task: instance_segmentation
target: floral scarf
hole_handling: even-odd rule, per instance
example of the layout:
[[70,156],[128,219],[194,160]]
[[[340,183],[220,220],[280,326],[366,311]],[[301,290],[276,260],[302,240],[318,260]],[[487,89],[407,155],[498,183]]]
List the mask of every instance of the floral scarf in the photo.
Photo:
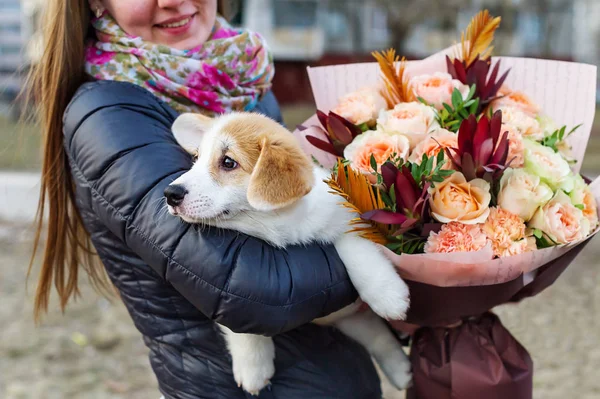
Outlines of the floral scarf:
[[274,71],[272,56],[261,36],[253,32],[231,27],[222,17],[218,16],[210,38],[204,44],[189,50],[179,50],[147,42],[138,37],[130,36],[123,31],[106,11],[100,18],[93,18],[92,24],[96,31],[97,40],[89,43],[86,50],[85,71],[95,79],[123,81],[134,83],[147,89],[179,112],[200,112],[208,116],[212,116],[230,111],[252,110],[263,94],[270,89]]

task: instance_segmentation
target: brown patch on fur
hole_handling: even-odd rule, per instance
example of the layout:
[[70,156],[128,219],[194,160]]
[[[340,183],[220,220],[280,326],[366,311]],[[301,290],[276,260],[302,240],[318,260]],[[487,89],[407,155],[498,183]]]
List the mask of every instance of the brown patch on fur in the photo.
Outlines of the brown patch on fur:
[[[269,208],[274,209],[289,205],[298,200],[310,192],[314,184],[313,167],[312,163],[292,134],[276,122],[264,116],[257,114],[245,113],[232,118],[224,127],[215,144],[223,147],[213,149],[214,155],[211,161],[211,172],[220,184],[240,184],[251,175],[248,190],[248,199],[251,205],[259,209]],[[241,165],[234,171],[224,171],[219,167],[223,155],[229,156]]]

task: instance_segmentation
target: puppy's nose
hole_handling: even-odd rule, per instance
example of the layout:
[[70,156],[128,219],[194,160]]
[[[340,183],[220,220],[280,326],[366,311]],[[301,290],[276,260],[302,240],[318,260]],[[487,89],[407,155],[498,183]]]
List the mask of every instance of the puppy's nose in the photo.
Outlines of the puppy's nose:
[[183,185],[170,185],[165,188],[164,193],[168,205],[173,206],[177,206],[181,204],[184,200],[185,196],[188,192]]

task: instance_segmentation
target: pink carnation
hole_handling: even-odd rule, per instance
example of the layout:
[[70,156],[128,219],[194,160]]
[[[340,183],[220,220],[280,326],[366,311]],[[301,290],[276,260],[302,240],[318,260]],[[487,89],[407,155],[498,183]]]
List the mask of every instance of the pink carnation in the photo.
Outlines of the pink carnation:
[[501,208],[490,208],[490,213],[486,222],[480,225],[483,232],[490,240],[494,251],[494,255],[500,257],[514,255],[520,253],[527,252],[530,245],[525,238],[525,234],[526,226],[524,220],[517,215]]
[[452,222],[443,225],[439,233],[431,233],[425,245],[424,253],[442,253],[465,252],[473,252],[478,251],[484,248],[488,242],[488,238],[482,231],[479,225],[468,225],[458,222]]

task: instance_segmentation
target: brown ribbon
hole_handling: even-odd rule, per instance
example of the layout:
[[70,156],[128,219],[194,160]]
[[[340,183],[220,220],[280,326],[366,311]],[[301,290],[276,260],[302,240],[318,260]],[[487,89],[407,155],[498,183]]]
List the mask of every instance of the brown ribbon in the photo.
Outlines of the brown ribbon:
[[479,318],[469,319],[456,328],[421,328],[415,334],[410,355],[413,368],[413,387],[407,392],[407,399],[523,399],[532,397],[533,371],[533,363],[525,348],[504,328],[497,317],[489,312]]

